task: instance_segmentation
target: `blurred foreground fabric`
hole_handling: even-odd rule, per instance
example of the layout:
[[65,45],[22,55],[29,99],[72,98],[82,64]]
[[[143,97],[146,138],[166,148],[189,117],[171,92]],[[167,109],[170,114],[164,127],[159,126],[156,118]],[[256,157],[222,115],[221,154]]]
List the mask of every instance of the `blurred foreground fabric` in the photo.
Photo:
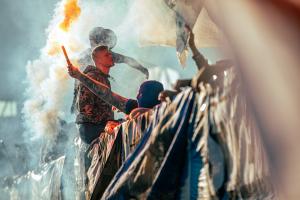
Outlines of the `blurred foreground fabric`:
[[[276,197],[269,179],[269,166],[260,137],[258,130],[246,105],[245,96],[241,93],[238,82],[232,75],[226,79],[225,87],[213,90],[208,86],[201,86],[201,93],[194,93],[190,87],[184,91],[170,104],[163,104],[154,110],[151,122],[142,135],[138,135],[137,140],[141,138],[139,143],[132,143],[121,138],[125,135],[135,139],[135,129],[120,129],[110,155],[115,159],[124,156],[124,146],[137,145],[118,171],[103,194],[102,199],[173,199],[177,198],[182,199],[272,199]],[[108,163],[110,169],[125,160],[119,158],[118,162]],[[107,176],[103,175],[98,178],[107,181]]]
[[[213,89],[208,85],[199,84],[201,93],[196,93],[190,88],[184,89],[171,103],[164,103],[157,107],[152,112],[146,113],[115,128],[115,134],[103,134],[90,148],[90,154],[93,158],[92,164],[88,174],[90,181],[89,189],[91,193],[91,199],[211,199],[274,199],[276,195],[270,182],[270,175],[268,163],[264,148],[261,142],[260,134],[247,105],[247,100],[240,88],[239,81],[232,71],[226,76],[224,86]],[[17,178],[10,187],[11,199],[73,199],[67,195],[62,197],[64,187],[69,183],[62,181],[65,175],[63,171],[65,158],[63,157],[46,164],[41,171]],[[24,187],[17,187],[26,184],[25,194]],[[76,177],[76,182],[80,179]]]

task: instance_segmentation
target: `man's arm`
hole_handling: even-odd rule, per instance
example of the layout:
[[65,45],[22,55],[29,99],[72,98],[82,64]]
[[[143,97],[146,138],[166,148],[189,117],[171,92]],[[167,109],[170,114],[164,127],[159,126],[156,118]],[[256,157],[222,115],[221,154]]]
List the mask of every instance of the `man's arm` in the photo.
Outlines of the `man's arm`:
[[125,113],[126,103],[128,99],[117,94],[111,91],[111,89],[104,84],[93,79],[87,75],[81,72],[80,72],[78,68],[71,65],[69,65],[68,68],[69,73],[72,77],[77,79],[78,80],[91,91],[97,96],[106,102],[114,106],[119,110]]
[[195,44],[194,38],[194,34],[189,27],[187,27],[190,32],[189,42],[189,46],[193,54],[193,58],[196,63],[198,70],[202,69],[203,68],[208,67],[209,65],[207,61],[203,55],[199,52]]

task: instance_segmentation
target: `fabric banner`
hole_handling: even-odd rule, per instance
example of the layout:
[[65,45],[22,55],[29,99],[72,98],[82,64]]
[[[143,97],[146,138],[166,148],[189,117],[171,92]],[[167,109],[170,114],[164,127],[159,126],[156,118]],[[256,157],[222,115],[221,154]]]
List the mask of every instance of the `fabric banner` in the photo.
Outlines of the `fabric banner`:
[[[245,198],[263,199],[272,198],[274,194],[269,178],[269,169],[263,146],[260,141],[260,134],[247,109],[245,98],[236,87],[230,84],[217,92],[204,86],[199,94],[188,89],[180,93],[170,105],[164,104],[154,112],[161,114],[157,116],[156,123],[152,123],[145,132],[135,150],[129,156],[116,174],[103,194],[102,199],[127,199],[131,198],[138,199],[184,199]],[[233,83],[228,77],[227,82]]]

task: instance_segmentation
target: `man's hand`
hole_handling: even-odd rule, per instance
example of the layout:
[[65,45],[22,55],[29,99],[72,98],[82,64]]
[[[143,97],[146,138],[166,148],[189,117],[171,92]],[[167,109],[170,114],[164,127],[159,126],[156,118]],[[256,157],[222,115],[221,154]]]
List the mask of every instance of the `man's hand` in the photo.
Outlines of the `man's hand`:
[[81,73],[79,69],[71,64],[67,66],[69,75],[74,78],[78,79],[79,78]]
[[114,128],[118,126],[119,124],[120,126],[120,123],[115,121],[108,121],[105,127],[105,132],[110,135],[113,135],[114,133]]
[[178,79],[174,85],[173,83],[173,89],[177,91],[181,91],[181,88],[186,87],[191,85],[191,80],[189,79],[179,79],[179,81]]
[[159,95],[158,99],[162,102],[164,101],[166,102],[171,101],[179,92],[177,91],[166,90],[162,91]]
[[195,41],[194,42],[195,38],[194,34],[191,29],[188,25],[185,26],[186,28],[189,32],[190,33],[188,42],[190,47],[192,48],[196,48]]

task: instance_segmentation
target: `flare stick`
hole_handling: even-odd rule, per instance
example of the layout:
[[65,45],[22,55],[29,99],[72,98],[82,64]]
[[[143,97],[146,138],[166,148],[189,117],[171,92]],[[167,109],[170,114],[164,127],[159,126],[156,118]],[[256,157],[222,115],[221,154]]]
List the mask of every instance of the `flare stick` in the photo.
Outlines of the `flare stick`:
[[64,46],[61,46],[63,52],[67,63],[68,65],[72,65],[72,64],[69,58],[65,48]]

